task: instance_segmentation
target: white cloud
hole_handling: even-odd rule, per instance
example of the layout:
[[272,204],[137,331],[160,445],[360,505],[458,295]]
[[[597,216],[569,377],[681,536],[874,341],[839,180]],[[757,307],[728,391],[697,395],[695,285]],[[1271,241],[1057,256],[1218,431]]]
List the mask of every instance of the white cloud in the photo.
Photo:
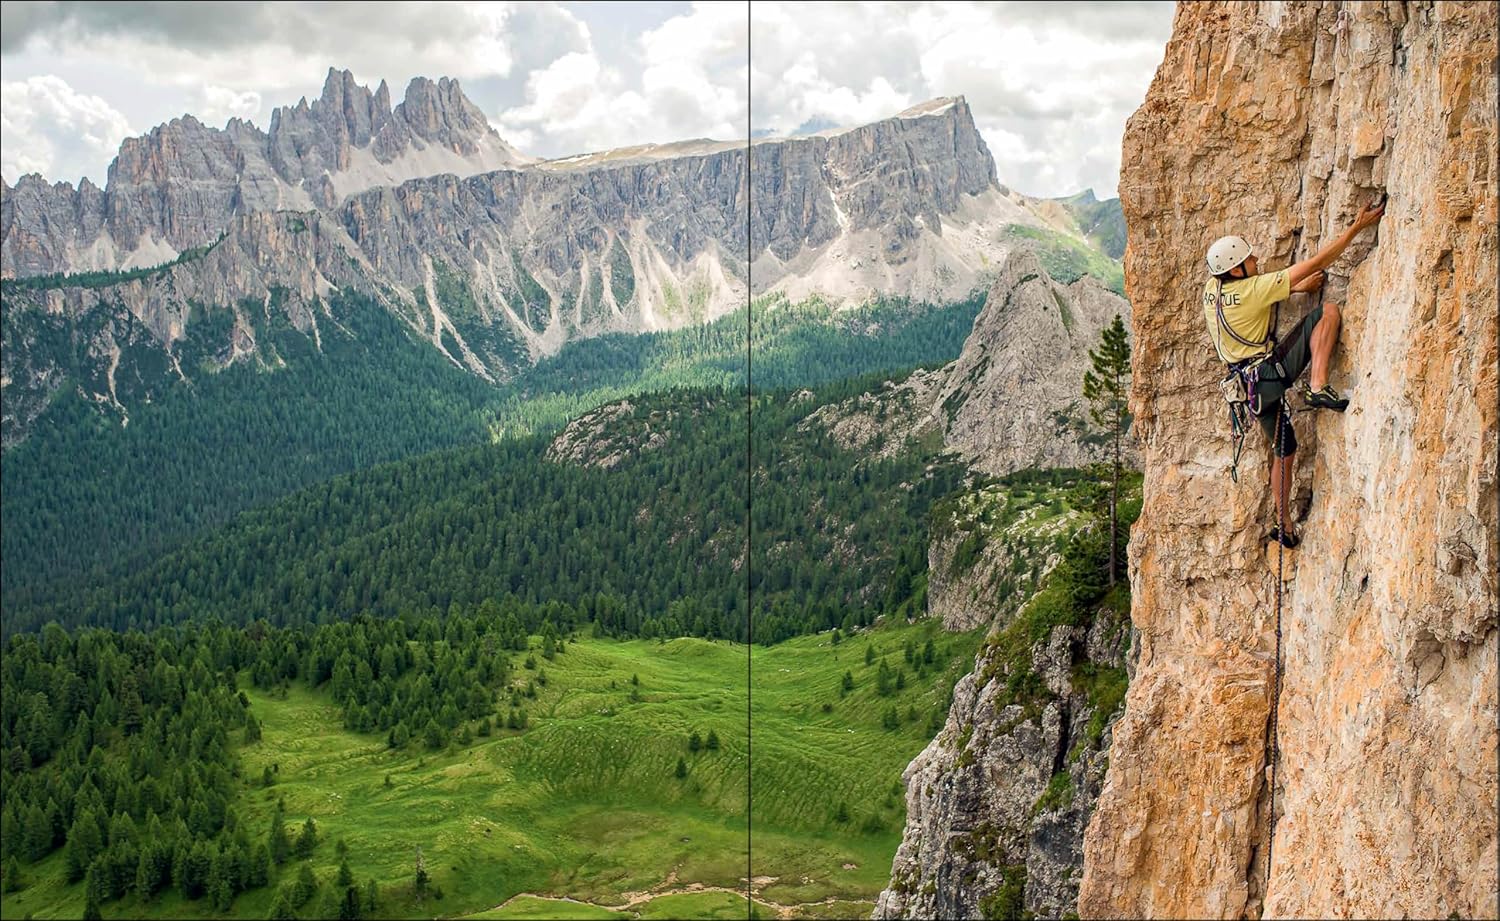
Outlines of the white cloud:
[[262,107],[261,95],[254,91],[240,91],[213,85],[203,85],[198,91],[196,104],[191,111],[204,124],[217,127],[222,125],[232,118],[239,118],[253,121],[260,115]]
[[513,22],[532,27],[577,21],[557,6],[534,9],[515,3],[455,3],[387,2],[374,6],[361,3],[286,3],[152,4],[144,11],[132,3],[41,3],[21,17],[20,4],[5,4],[5,51],[39,50],[62,55],[86,53],[132,62],[151,79],[167,85],[195,86],[203,82],[275,91],[305,84],[311,60],[315,78],[329,65],[349,68],[361,76],[427,73],[436,68],[444,76],[463,77],[509,73],[515,56],[512,49],[532,36],[511,34]]
[[794,4],[765,1],[755,3],[753,25],[755,127],[785,134],[803,125],[855,124],[894,113],[906,105],[937,96],[964,95],[995,160],[1000,180],[1030,195],[1064,195],[1092,186],[1103,197],[1116,193],[1120,141],[1126,119],[1143,98],[1171,31],[1171,4]]
[[[104,98],[133,124],[147,129],[188,113],[215,127],[236,116],[266,127],[271,108],[318,96],[329,66],[351,70],[359,81],[372,86],[386,79],[396,103],[412,77],[456,77],[479,105],[493,111],[495,101],[484,98],[512,81],[518,93],[525,75],[589,44],[585,24],[564,6],[533,3],[222,3],[218,4],[8,3],[3,4],[3,53],[6,78],[57,75],[80,92]],[[58,125],[45,148],[37,139],[39,129],[6,137],[7,163],[25,162],[46,170],[49,178],[76,179],[79,171],[101,179],[116,152],[69,139],[66,124]]]
[[122,140],[133,133],[125,117],[98,96],[77,93],[66,81],[54,75],[39,75],[16,81],[0,81],[0,132],[5,138],[0,150],[0,172],[12,183],[24,174],[38,172],[55,182],[59,177],[73,182],[86,174],[102,187],[105,177],[97,164],[113,156]]
[[698,137],[729,139],[743,136],[747,127],[746,68],[747,52],[746,5],[742,3],[704,3],[641,34],[637,46],[642,67],[637,78],[603,62],[586,27],[583,31],[585,47],[562,55],[526,78],[523,104],[501,110],[496,116],[497,130],[521,148],[538,155],[553,157],[647,143],[660,143]]

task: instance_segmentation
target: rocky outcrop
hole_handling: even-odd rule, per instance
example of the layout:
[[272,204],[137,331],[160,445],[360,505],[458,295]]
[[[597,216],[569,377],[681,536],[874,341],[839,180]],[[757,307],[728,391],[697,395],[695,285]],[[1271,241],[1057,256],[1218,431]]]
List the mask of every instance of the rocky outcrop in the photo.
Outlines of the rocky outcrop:
[[827,404],[813,411],[799,424],[802,429],[821,427],[845,450],[857,452],[867,459],[884,459],[906,449],[908,441],[940,430],[932,408],[950,373],[950,367],[933,370],[918,369],[902,380],[886,380],[878,391],[864,393],[845,401]]
[[[906,770],[907,825],[875,918],[1019,917],[1022,910],[1054,918],[1074,911],[1082,862],[1083,831],[1103,780],[1109,742],[1107,724],[1118,708],[1125,681],[1123,653],[1129,638],[1122,615],[1104,605],[1077,625],[1038,626],[1048,615],[1036,590],[1058,559],[1057,546],[1080,525],[1080,516],[1057,509],[1039,493],[1018,504],[1003,484],[989,484],[943,501],[932,510],[928,568],[928,611],[951,629],[992,628],[972,673],[958,684],[944,730]],[[1033,252],[1021,249],[1007,258],[956,362],[810,415],[803,425],[822,425],[846,446],[873,452],[936,432],[978,472],[1001,475],[1023,467],[1077,466],[1097,457],[1099,450],[1085,443],[1080,391],[1089,351],[1116,314],[1130,318],[1126,302],[1088,276],[1066,286],[1052,281]]]
[[938,504],[932,512],[927,574],[927,614],[942,621],[945,630],[965,631],[1006,621],[1032,596],[1039,583],[1059,561],[1058,544],[1080,525],[1081,514],[1073,510],[1051,515],[1053,508],[1040,504],[1015,512],[1016,502],[1004,484],[991,484],[966,492]]
[[1088,350],[1099,347],[1102,332],[1118,313],[1130,325],[1130,304],[1087,274],[1068,286],[1052,281],[1034,253],[1023,248],[1007,259],[933,409],[942,422],[946,441],[982,471],[997,475],[1028,467],[1075,467],[1100,459],[1099,448],[1087,443],[1087,410],[1081,395],[1083,375],[1091,366]]
[[1015,635],[1024,625],[1002,619],[976,660],[975,670],[957,684],[945,727],[905,771],[907,825],[893,864],[891,885],[878,898],[874,918],[968,919],[1022,916],[1023,909],[1038,917],[1062,917],[1075,911],[1085,826],[1103,781],[1109,748],[1108,720],[1116,712],[1124,682],[1124,651],[1129,639],[1122,616],[1102,607],[1085,626],[1058,625],[1029,646]]
[[[1136,313],[1132,404],[1144,463],[1144,509],[1129,544],[1134,623],[1142,636],[1139,665],[1114,737],[1107,779],[1087,834],[1080,911],[1084,917],[1495,917],[1497,913],[1497,532],[1497,10],[1494,3],[1205,3],[1180,5],[1164,62],[1126,133],[1120,191],[1129,232],[1126,273]],[[1329,299],[1348,303],[1331,379],[1353,397],[1347,414],[1298,415],[1297,505],[1306,521],[1302,546],[1286,555],[1282,692],[1273,700],[1276,559],[1258,541],[1273,516],[1260,473],[1229,481],[1230,443],[1213,385],[1220,375],[1199,313],[1185,295],[1202,285],[1201,253],[1221,233],[1241,233],[1274,265],[1308,256],[1381,191],[1390,195],[1384,219],[1335,264]],[[1276,705],[1280,756],[1272,816],[1267,742],[1270,708]],[[1241,470],[1264,470],[1265,441],[1252,434]]]
[[[1098,347],[1103,330],[1118,313],[1129,324],[1130,305],[1089,275],[1067,286],[1051,279],[1034,252],[1023,246],[1005,260],[957,360],[937,372],[920,372],[900,383],[889,383],[884,390],[818,409],[804,424],[822,424],[845,448],[891,452],[906,440],[934,430],[977,471],[998,476],[1028,467],[1075,467],[1103,459],[1100,446],[1089,441],[1090,428],[1081,392],[1084,372],[1091,367],[1089,350]],[[1123,455],[1134,464],[1134,446],[1127,441]]]

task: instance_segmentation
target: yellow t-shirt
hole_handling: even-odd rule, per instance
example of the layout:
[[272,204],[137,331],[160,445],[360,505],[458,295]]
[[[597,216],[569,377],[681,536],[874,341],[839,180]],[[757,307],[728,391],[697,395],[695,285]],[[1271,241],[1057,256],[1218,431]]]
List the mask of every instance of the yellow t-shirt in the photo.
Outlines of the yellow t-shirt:
[[[1256,275],[1223,283],[1224,318],[1238,337],[1256,343],[1264,343],[1270,326],[1273,305],[1288,298],[1290,293],[1289,271],[1285,269],[1273,273]],[[1217,318],[1216,302],[1219,295],[1219,281],[1210,277],[1205,287],[1203,297],[1204,314],[1212,340],[1221,358],[1232,363],[1262,355],[1267,348],[1246,346],[1224,331]]]

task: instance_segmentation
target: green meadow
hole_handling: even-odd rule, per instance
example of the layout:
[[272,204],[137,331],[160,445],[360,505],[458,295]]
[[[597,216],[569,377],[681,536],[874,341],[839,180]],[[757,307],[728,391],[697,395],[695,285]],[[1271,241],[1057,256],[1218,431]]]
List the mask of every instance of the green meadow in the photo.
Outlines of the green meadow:
[[[262,740],[241,747],[240,814],[256,840],[265,840],[278,800],[293,838],[309,816],[316,822],[320,843],[306,860],[291,859],[274,869],[271,885],[239,895],[230,912],[237,917],[268,918],[277,892],[308,866],[318,880],[318,892],[297,911],[298,917],[335,917],[339,841],[361,892],[372,878],[378,887],[377,917],[572,918],[744,918],[746,877],[750,878],[757,917],[867,917],[888,876],[904,821],[901,773],[942,722],[953,683],[971,667],[981,635],[945,633],[936,622],[886,623],[835,642],[833,633],[796,638],[769,648],[687,638],[663,642],[580,638],[532,671],[517,653],[513,685],[537,682],[537,698],[526,702],[529,725],[432,752],[417,743],[392,751],[384,737],[347,731],[329,694],[294,683],[285,695],[251,690],[247,675],[240,679],[262,728]],[[65,884],[61,850],[26,870],[25,886],[1,902],[5,918],[79,917],[83,909],[83,886]],[[104,905],[104,917],[210,917],[208,900],[188,902],[170,890],[145,903],[134,895]],[[430,884],[420,898],[415,885],[418,850]],[[696,731],[705,743],[693,752],[688,739]],[[930,639],[934,655],[929,665],[922,654]],[[510,703],[503,693],[496,708],[503,715]]]

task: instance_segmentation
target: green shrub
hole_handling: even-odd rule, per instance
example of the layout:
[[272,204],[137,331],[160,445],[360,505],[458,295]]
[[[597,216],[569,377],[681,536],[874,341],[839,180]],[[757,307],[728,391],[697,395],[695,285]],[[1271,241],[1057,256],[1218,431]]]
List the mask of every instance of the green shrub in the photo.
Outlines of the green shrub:
[[1031,913],[1025,910],[1024,897],[1026,878],[1026,869],[1024,864],[1006,866],[1002,870],[1002,885],[990,895],[980,900],[980,909],[983,917],[992,921],[1018,921],[1032,917]]

